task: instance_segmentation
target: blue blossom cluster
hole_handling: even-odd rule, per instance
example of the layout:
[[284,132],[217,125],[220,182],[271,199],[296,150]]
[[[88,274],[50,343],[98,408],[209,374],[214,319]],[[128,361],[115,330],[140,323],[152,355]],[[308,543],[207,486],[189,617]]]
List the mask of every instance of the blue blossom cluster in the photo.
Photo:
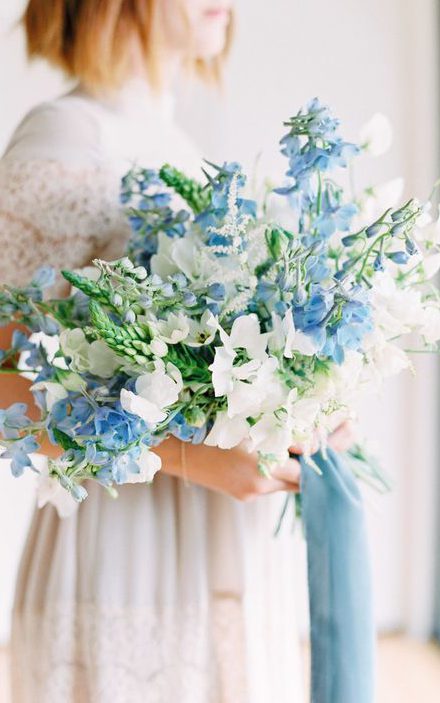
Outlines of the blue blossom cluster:
[[349,294],[345,293],[341,295],[337,289],[326,289],[315,283],[311,289],[311,296],[303,306],[293,306],[294,321],[297,328],[310,335],[315,342],[321,355],[325,358],[329,358],[340,364],[344,361],[346,349],[361,350],[364,336],[373,329],[370,305],[365,291],[358,287],[354,288]]
[[[61,431],[71,442],[70,448],[76,449],[76,462],[85,461],[94,467],[94,474],[98,480],[106,486],[114,482],[118,484],[127,482],[127,473],[139,473],[139,467],[136,461],[141,450],[141,444],[151,445],[151,433],[146,423],[137,416],[125,411],[118,400],[108,403],[98,404],[93,396],[93,390],[100,390],[96,380],[87,393],[69,392],[67,397],[56,402],[47,418],[47,432],[55,443]],[[124,375],[118,375],[111,381],[107,390],[114,393],[118,397],[118,390],[123,384],[128,388],[133,387],[133,382],[128,382]]]
[[337,132],[339,122],[331,116],[328,108],[324,106],[316,98],[309,103],[305,112],[301,110],[293,117],[285,123],[290,129],[281,140],[282,152],[288,159],[289,167],[286,173],[289,182],[286,186],[275,189],[280,194],[287,195],[293,207],[300,210],[304,208],[309,209],[312,200],[316,198],[319,185],[314,182],[314,177],[318,174],[327,172],[339,167],[345,167],[350,159],[359,152],[359,148],[354,144],[344,141]]
[[333,270],[329,256],[329,243],[334,234],[349,232],[353,219],[358,212],[357,204],[344,201],[344,190],[325,175],[336,169],[345,167],[360,150],[357,146],[343,140],[338,133],[339,122],[332,117],[327,107],[314,98],[304,112],[300,111],[286,123],[290,130],[281,140],[282,152],[290,162],[286,175],[289,182],[286,186],[274,189],[276,193],[287,196],[297,215],[301,262],[289,260],[280,265],[275,276],[259,278],[256,295],[258,302],[282,315],[291,307],[296,327],[312,337],[322,357],[341,363],[344,359],[344,349],[361,349],[363,337],[372,329],[371,312],[367,293],[356,285],[342,295],[335,280],[344,279],[351,265],[351,260],[344,257],[341,272]]
[[157,251],[157,236],[160,231],[171,237],[180,237],[185,234],[189,211],[181,209],[176,212],[171,206],[172,196],[161,179],[157,170],[147,169],[135,169],[122,178],[120,199],[122,204],[127,207],[128,219],[131,226],[132,234],[129,244],[128,254],[135,263],[148,269],[151,257]]
[[28,435],[21,438],[21,432],[29,428],[32,424],[29,418],[26,414],[28,406],[24,403],[14,403],[6,409],[0,409],[0,432],[6,440],[14,440],[7,444],[7,450],[2,454],[2,458],[7,458],[11,459],[11,470],[14,476],[18,477],[22,474],[25,468],[32,467],[32,462],[29,455],[38,450],[39,444],[32,435]]
[[48,335],[56,335],[59,331],[59,326],[54,318],[46,314],[35,304],[42,303],[45,291],[55,283],[55,272],[53,268],[49,266],[43,266],[37,269],[32,279],[25,289],[18,292],[14,288],[6,286],[0,292],[0,325],[8,324],[16,315],[19,315],[25,325],[33,332],[41,331]]

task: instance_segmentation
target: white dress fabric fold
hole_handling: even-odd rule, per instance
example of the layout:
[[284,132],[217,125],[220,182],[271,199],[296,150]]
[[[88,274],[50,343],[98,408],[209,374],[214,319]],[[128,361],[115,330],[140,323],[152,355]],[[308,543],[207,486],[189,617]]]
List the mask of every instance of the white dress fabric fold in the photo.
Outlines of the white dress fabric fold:
[[[151,486],[121,486],[116,501],[97,485],[88,485],[89,496],[74,515],[61,520],[51,505],[35,512],[19,572],[13,616],[11,647],[13,703],[270,703],[298,703],[303,702],[295,600],[296,560],[293,536],[287,525],[277,538],[272,537],[285,497],[279,494],[245,504],[159,473]],[[114,258],[122,254],[129,231],[118,197],[120,178],[133,164],[155,168],[167,161],[195,176],[199,173],[200,155],[173,121],[171,99],[153,97],[144,83],[132,82],[111,99],[94,99],[81,89],[34,109],[18,127],[0,163],[0,244],[5,255],[0,262],[0,280],[12,284],[25,282],[39,265],[49,263],[59,268],[77,268],[88,264],[93,257]]]

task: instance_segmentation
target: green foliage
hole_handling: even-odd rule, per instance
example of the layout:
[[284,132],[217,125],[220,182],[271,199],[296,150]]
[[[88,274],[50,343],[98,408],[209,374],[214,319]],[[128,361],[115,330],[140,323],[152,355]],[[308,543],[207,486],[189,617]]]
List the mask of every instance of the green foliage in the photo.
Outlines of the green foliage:
[[212,190],[210,186],[203,186],[195,180],[188,177],[182,172],[167,163],[161,167],[159,173],[160,177],[167,186],[171,188],[183,198],[196,215],[209,207],[211,200],[211,194]]
[[110,304],[110,295],[108,291],[102,287],[99,283],[72,271],[64,270],[61,273],[66,280],[74,287],[81,291],[90,298],[104,304]]
[[75,449],[79,449],[81,447],[74,440],[65,433],[57,428],[53,428],[52,432],[55,440],[56,440],[57,444],[61,446],[63,450]]
[[123,326],[114,322],[97,301],[91,300],[89,305],[91,322],[99,337],[105,341],[107,345],[117,353],[130,358],[142,365],[150,361],[151,355],[149,345],[150,337],[148,329],[144,326],[134,323]]

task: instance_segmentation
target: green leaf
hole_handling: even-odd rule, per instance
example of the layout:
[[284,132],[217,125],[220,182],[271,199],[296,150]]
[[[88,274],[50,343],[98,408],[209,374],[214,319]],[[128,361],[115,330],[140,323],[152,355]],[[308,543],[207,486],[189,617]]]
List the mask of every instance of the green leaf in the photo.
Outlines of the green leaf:
[[81,447],[70,437],[65,433],[57,428],[53,428],[53,434],[56,441],[64,450],[73,449],[80,449]]

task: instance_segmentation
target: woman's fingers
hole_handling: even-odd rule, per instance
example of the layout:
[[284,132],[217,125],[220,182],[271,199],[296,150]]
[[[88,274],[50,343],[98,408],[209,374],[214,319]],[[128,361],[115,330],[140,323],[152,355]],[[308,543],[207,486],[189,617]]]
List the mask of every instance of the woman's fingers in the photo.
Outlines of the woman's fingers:
[[272,471],[272,475],[274,479],[276,479],[287,482],[286,483],[299,485],[300,479],[300,464],[296,459],[290,458],[283,464],[278,466]]
[[353,426],[350,421],[346,421],[339,426],[331,435],[328,440],[328,444],[334,451],[341,452],[347,451],[353,444],[355,440],[355,435]]
[[[347,420],[340,425],[332,432],[328,438],[327,443],[334,451],[341,452],[345,452],[353,445],[356,436],[355,433],[353,423]],[[292,453],[298,454],[303,454],[304,450],[304,445],[298,444],[294,444],[289,448]],[[314,454],[318,450],[320,445],[317,436],[311,445],[308,449],[310,454]]]

